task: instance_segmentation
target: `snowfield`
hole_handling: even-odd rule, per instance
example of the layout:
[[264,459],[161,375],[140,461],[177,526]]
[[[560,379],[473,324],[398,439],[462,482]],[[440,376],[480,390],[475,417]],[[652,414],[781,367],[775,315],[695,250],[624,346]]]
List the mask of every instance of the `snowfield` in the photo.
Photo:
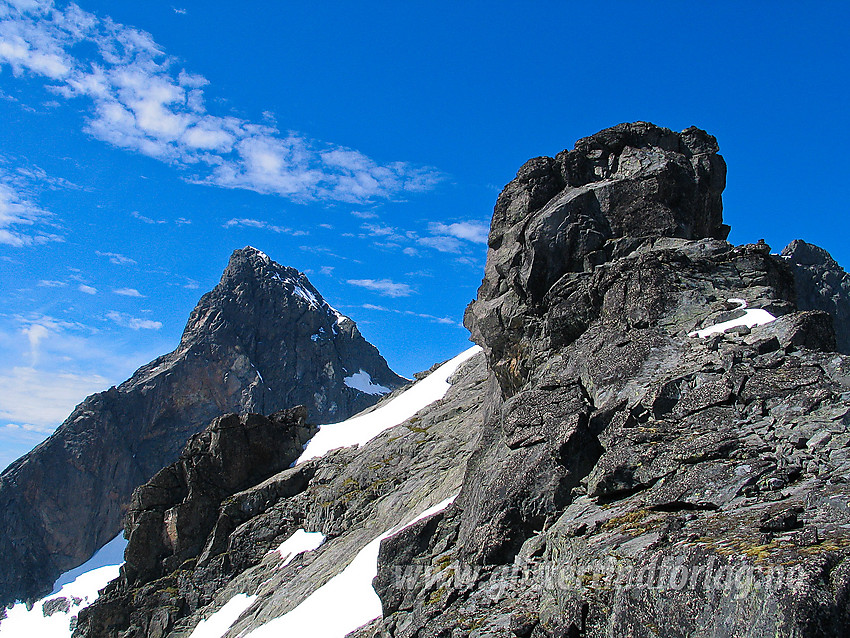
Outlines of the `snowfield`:
[[[72,634],[71,622],[83,608],[89,605],[97,599],[100,590],[119,575],[119,565],[114,565],[96,568],[77,577],[74,581],[63,586],[58,593],[47,597],[35,603],[31,610],[27,610],[25,603],[17,603],[7,612],[7,616],[0,624],[0,638],[70,638]],[[45,606],[48,612],[51,606],[59,607],[50,615],[46,615]],[[59,600],[59,603],[47,604]]]
[[321,425],[319,431],[308,443],[296,464],[322,456],[333,449],[364,444],[385,430],[403,422],[431,403],[444,397],[450,386],[447,380],[463,363],[482,350],[479,346],[473,346],[442,365],[427,377],[419,381],[403,393],[371,412],[357,416],[336,424]]
[[244,594],[237,594],[232,598],[221,608],[214,613],[208,618],[199,622],[193,631],[189,638],[221,638],[230,627],[250,606],[257,597]]

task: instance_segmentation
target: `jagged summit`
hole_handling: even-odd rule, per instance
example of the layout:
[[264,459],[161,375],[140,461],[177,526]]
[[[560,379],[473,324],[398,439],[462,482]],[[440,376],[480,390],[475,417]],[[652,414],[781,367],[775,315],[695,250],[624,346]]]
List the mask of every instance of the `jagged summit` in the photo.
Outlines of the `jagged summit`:
[[259,250],[249,247],[234,251],[217,287],[203,296],[191,314],[177,349],[145,365],[119,386],[86,398],[48,440],[10,466],[0,477],[0,548],[5,558],[0,577],[0,603],[31,598],[48,591],[58,574],[84,562],[91,554],[117,534],[132,490],[175,459],[189,438],[220,414],[250,412],[268,414],[298,405],[306,406],[308,423],[338,422],[372,405],[383,394],[407,382],[391,371],[375,347],[362,338],[355,323],[329,306],[303,273],[276,263]]

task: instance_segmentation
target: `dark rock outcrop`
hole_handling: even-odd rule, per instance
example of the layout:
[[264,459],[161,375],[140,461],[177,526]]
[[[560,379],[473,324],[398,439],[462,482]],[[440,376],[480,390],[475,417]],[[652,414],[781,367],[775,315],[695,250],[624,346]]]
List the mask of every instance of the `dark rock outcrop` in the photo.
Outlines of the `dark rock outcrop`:
[[214,418],[228,412],[270,413],[297,405],[305,405],[310,423],[339,421],[371,405],[380,397],[347,386],[346,378],[365,370],[374,385],[391,390],[406,382],[391,371],[376,349],[364,340],[353,321],[332,309],[302,273],[274,262],[263,253],[250,247],[234,252],[219,284],[202,298],[191,314],[177,350],[140,368],[127,382],[85,399],[48,440],[7,468],[0,477],[0,551],[5,559],[0,576],[0,603],[36,598],[48,591],[60,573],[81,564],[118,533],[132,490],[177,458],[186,441]]
[[134,491],[125,525],[125,532],[128,542],[119,579],[111,584],[94,612],[89,608],[82,610],[77,626],[84,635],[108,635],[144,618],[150,607],[142,604],[141,587],[190,564],[195,564],[213,529],[222,525],[219,513],[223,501],[240,491],[255,485],[293,464],[317,428],[305,425],[306,409],[301,406],[272,414],[269,418],[257,414],[227,415],[215,419],[206,429],[190,438],[178,461],[162,469],[147,482]]
[[795,278],[797,301],[799,308],[803,310],[820,310],[830,314],[834,320],[838,352],[850,355],[850,277],[832,257],[824,249],[801,240],[794,240],[784,248],[781,254],[790,266]]
[[[725,168],[713,138],[694,128],[678,134],[643,123],[620,125],[579,142],[575,150],[527,162],[496,202],[484,281],[464,321],[485,350],[491,372],[483,434],[469,463],[460,497],[438,519],[409,528],[383,543],[376,586],[386,613],[372,634],[399,637],[466,635],[535,636],[841,636],[850,622],[850,486],[850,375],[850,360],[835,352],[837,309],[847,298],[820,249],[815,259],[774,257],[763,242],[737,247],[727,244],[719,210]],[[701,338],[694,331],[742,316],[739,299],[780,319]],[[441,566],[441,574],[400,585],[392,576],[412,564]],[[807,282],[828,280],[833,292],[810,295],[791,261],[806,269]],[[833,295],[834,305],[817,303]]]

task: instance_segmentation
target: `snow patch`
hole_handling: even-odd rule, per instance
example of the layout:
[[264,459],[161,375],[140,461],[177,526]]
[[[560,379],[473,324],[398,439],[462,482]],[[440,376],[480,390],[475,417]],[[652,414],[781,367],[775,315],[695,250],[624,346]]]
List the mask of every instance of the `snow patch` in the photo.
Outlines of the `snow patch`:
[[722,333],[732,328],[739,326],[745,326],[750,328],[772,322],[777,318],[764,309],[747,309],[748,302],[744,299],[736,298],[729,298],[729,302],[738,304],[737,310],[744,310],[744,316],[723,322],[689,333],[691,337],[696,336],[702,338],[709,336],[716,333]]
[[243,594],[237,594],[230,599],[227,603],[206,619],[199,622],[192,633],[189,638],[221,638],[235,621],[247,610],[256,598],[256,596]]
[[317,549],[324,541],[326,537],[320,532],[307,532],[300,527],[276,549],[271,552],[278,552],[283,561],[281,568],[286,566],[299,554]]
[[319,307],[319,303],[316,297],[308,290],[304,288],[299,284],[295,283],[293,287],[293,292],[299,297],[307,301],[310,306],[317,308]]
[[58,593],[62,586],[72,582],[79,576],[98,568],[106,566],[119,565],[123,563],[124,552],[128,541],[123,536],[123,532],[119,534],[99,550],[87,561],[83,564],[62,574],[54,583],[53,590],[49,597],[51,597]]
[[349,387],[369,395],[381,395],[389,393],[391,389],[372,382],[370,374],[361,368],[359,372],[344,378],[344,384]]
[[247,636],[255,638],[277,638],[281,636],[310,636],[314,638],[342,638],[351,632],[380,616],[382,612],[381,601],[372,586],[372,580],[377,574],[377,561],[381,541],[425,518],[448,507],[457,496],[453,496],[424,511],[407,523],[389,530],[366,545],[345,569],[314,592],[294,609],[250,632]]
[[364,444],[385,430],[403,422],[430,404],[444,397],[450,386],[447,380],[465,361],[481,351],[480,346],[473,346],[439,367],[427,377],[419,381],[403,393],[371,412],[353,417],[340,423],[321,425],[319,431],[308,443],[296,464],[321,456],[332,450],[337,448]]
[[247,248],[252,249],[264,262],[268,264],[272,261],[268,255],[262,251],[252,246],[248,246]]
[[[7,616],[0,624],[0,638],[70,638],[72,634],[71,625],[72,618],[77,616],[80,610],[88,606],[98,598],[100,590],[119,575],[120,565],[106,565],[82,574],[70,583],[66,584],[54,595],[49,596],[35,603],[31,610],[27,610],[25,603],[18,603],[6,612]],[[44,605],[49,602],[63,597],[68,605],[67,611],[58,609],[50,615],[44,614]]]

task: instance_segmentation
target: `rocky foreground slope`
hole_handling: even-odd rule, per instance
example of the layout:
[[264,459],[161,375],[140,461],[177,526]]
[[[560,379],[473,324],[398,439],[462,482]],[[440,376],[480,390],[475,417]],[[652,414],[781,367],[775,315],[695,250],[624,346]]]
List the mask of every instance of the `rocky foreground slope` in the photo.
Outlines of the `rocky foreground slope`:
[[[500,195],[494,211],[484,281],[464,320],[483,352],[457,371],[446,397],[359,448],[345,448],[296,465],[222,499],[204,525],[180,526],[179,507],[192,505],[191,486],[157,502],[143,487],[133,512],[153,512],[158,530],[145,542],[138,513],[128,517],[128,565],[94,605],[80,613],[76,636],[188,637],[196,630],[226,636],[330,635],[415,637],[482,636],[552,637],[845,636],[850,620],[850,362],[846,355],[849,277],[822,249],[797,241],[776,256],[763,241],[736,247],[725,241],[721,199],[726,170],[714,138],[695,127],[679,133],[640,122],[604,130],[555,157],[530,159]],[[325,542],[287,551],[307,534],[322,534]],[[149,571],[137,569],[138,554],[159,556]],[[402,529],[402,525],[441,501],[438,511]],[[371,574],[380,605],[371,608]]]
[[373,404],[381,395],[407,382],[392,372],[376,349],[363,339],[353,321],[332,309],[302,273],[274,262],[259,250],[249,247],[234,252],[219,284],[202,298],[191,314],[177,349],[139,369],[131,378],[119,386],[86,398],[48,440],[7,468],[0,477],[0,553],[4,558],[0,576],[0,603],[36,598],[49,592],[58,574],[82,563],[119,532],[133,489],[176,458],[188,439],[216,417],[228,412],[256,412],[267,414],[298,405],[306,406],[307,421],[318,423],[341,420]]

